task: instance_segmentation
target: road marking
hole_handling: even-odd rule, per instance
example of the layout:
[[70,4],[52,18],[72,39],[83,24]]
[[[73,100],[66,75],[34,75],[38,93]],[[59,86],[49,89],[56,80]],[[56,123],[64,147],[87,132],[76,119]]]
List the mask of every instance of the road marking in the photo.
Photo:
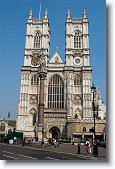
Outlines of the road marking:
[[39,160],[36,158],[34,158],[32,157],[19,154],[20,156],[33,159],[35,160]]
[[52,160],[60,160],[58,159],[49,157],[45,157]]
[[[27,158],[36,159],[37,161],[37,158],[35,158],[23,155],[19,154],[19,155]],[[14,154],[14,153],[6,151],[2,151],[2,152],[10,154]],[[12,158],[14,157],[7,156],[8,157]],[[7,155],[3,155],[5,156]],[[15,159],[16,158],[14,158],[14,159]]]
[[11,154],[15,154],[14,153],[6,151],[1,151],[3,152]]
[[9,158],[17,159],[19,158],[10,157],[12,156],[2,155]]
[[75,160],[75,158],[71,158],[63,156],[61,157],[72,160]]

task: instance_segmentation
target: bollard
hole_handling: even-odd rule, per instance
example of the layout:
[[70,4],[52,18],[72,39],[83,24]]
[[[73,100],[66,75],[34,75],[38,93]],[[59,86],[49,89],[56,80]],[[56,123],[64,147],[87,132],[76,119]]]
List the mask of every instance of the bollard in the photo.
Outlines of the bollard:
[[94,157],[98,157],[98,146],[95,144],[93,147],[93,153]]
[[80,144],[78,144],[78,149],[77,154],[80,154]]

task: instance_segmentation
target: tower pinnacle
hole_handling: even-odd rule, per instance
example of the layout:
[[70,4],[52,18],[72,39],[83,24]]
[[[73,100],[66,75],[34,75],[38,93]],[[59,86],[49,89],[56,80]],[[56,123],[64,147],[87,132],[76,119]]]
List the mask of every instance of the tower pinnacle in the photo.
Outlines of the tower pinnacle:
[[68,9],[67,19],[68,18],[70,18],[70,9]]
[[48,17],[48,12],[46,7],[45,15],[45,19],[49,18]]
[[28,19],[32,19],[32,9],[31,7],[30,12]]
[[84,11],[83,18],[86,18],[86,9],[84,7]]

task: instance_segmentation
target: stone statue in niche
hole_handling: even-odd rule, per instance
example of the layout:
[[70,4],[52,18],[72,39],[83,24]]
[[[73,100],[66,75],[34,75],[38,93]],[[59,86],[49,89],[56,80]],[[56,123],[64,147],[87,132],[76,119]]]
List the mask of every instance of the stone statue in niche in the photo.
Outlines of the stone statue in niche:
[[82,109],[77,108],[74,113],[75,115],[75,119],[80,120],[82,119],[81,110]]

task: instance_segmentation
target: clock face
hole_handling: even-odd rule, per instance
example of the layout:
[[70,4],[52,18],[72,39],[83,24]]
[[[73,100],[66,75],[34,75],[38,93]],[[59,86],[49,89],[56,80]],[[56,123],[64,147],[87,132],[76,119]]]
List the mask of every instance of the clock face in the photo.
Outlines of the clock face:
[[74,60],[74,64],[78,66],[82,63],[82,59],[79,57],[75,57]]
[[76,58],[75,61],[78,65],[79,64],[81,60],[79,59],[81,58]]
[[34,66],[36,66],[40,64],[40,61],[38,57],[33,57],[31,61],[31,64]]

